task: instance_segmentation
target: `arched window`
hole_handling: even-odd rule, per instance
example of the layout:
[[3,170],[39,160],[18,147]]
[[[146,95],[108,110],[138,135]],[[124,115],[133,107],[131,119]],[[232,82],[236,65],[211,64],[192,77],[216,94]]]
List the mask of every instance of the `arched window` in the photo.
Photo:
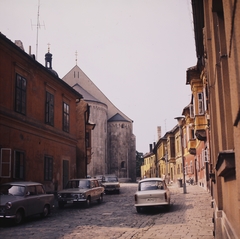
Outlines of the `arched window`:
[[125,168],[125,161],[122,161],[121,164],[121,168]]

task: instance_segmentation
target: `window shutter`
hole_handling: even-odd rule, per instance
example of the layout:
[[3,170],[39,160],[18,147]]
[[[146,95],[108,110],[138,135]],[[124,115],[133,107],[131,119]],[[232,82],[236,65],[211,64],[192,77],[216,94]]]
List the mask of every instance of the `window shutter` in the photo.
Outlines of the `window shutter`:
[[0,177],[5,178],[10,178],[11,176],[11,149],[9,148],[3,148],[1,149],[0,166]]

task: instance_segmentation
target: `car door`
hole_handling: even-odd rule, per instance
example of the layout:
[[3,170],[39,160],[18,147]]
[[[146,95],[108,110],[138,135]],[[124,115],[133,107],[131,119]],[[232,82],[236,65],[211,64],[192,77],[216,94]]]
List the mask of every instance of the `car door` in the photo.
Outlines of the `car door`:
[[46,202],[45,202],[47,199],[47,197],[44,190],[42,185],[37,185],[36,188],[37,194],[37,198],[38,204],[37,213],[42,213],[43,211],[44,206]]
[[97,199],[97,197],[95,185],[95,181],[93,180],[91,181],[90,182],[90,186],[92,201]]
[[37,214],[39,210],[39,202],[37,193],[35,185],[31,185],[26,187],[26,201],[25,199],[26,205],[26,216]]
[[95,187],[96,192],[96,196],[98,200],[99,199],[102,192],[102,187],[100,186],[98,181],[96,179],[95,184],[96,189]]

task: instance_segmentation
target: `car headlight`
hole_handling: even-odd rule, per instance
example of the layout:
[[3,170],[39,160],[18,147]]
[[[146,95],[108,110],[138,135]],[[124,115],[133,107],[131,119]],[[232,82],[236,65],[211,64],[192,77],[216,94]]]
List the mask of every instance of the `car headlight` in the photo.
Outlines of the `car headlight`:
[[10,202],[8,202],[6,204],[5,203],[6,209],[10,209],[12,207],[12,203]]
[[79,194],[79,198],[83,198],[81,199],[85,198],[84,194]]
[[60,198],[62,197],[61,194],[57,194],[57,197]]

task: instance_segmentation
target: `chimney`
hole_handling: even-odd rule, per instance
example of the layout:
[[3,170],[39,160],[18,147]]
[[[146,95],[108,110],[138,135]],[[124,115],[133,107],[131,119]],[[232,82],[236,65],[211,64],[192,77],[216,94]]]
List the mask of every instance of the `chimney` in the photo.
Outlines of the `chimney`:
[[149,144],[150,148],[150,152],[152,152],[152,144]]
[[24,49],[23,44],[21,40],[15,40],[15,44],[21,49],[24,51]]

